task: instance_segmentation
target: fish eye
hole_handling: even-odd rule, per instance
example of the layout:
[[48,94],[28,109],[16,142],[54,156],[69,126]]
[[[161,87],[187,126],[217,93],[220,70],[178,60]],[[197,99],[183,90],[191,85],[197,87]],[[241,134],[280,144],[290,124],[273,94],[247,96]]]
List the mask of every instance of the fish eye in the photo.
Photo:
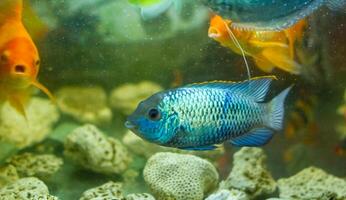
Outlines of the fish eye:
[[148,112],[148,116],[150,120],[154,120],[155,121],[159,120],[161,117],[159,110],[155,108],[151,108]]
[[1,62],[7,62],[8,60],[8,55],[5,53],[3,53],[0,57]]
[[39,66],[40,64],[40,60],[37,60],[35,63],[36,66]]

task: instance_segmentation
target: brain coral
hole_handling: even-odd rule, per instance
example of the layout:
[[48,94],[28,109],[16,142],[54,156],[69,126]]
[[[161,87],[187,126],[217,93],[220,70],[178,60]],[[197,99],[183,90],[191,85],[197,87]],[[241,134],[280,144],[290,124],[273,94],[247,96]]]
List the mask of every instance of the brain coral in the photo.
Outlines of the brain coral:
[[157,198],[167,200],[171,199],[178,200],[202,200],[205,194],[209,192],[215,188],[218,182],[218,174],[214,166],[207,161],[196,156],[179,154],[166,152],[167,153],[158,153],[154,155],[148,160],[143,173],[145,182],[147,183]]

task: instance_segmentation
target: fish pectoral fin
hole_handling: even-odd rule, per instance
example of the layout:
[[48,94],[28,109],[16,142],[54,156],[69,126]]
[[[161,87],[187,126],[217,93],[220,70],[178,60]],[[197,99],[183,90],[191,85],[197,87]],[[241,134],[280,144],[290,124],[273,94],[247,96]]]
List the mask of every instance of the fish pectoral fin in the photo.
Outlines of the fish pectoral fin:
[[47,95],[54,104],[56,104],[56,100],[52,93],[43,85],[37,81],[33,81],[32,84],[34,86],[39,89]]
[[12,107],[27,120],[27,116],[25,110],[23,100],[18,96],[10,96],[9,98],[9,102]]
[[267,73],[273,72],[272,71],[274,67],[274,65],[265,58],[257,56],[254,56],[254,60],[257,67],[263,71]]
[[204,146],[188,147],[184,147],[178,148],[184,150],[189,150],[200,151],[213,150],[219,147],[216,145],[211,145],[209,146]]
[[232,145],[240,147],[246,146],[251,147],[261,146],[264,145],[269,142],[273,135],[273,131],[267,128],[263,128],[256,128],[252,130],[244,135],[236,138],[231,139],[230,142]]
[[290,57],[290,53],[289,49],[279,48],[265,48],[261,53],[261,54],[276,66],[281,69],[291,73],[294,74],[299,74],[301,70],[301,65],[296,62]]

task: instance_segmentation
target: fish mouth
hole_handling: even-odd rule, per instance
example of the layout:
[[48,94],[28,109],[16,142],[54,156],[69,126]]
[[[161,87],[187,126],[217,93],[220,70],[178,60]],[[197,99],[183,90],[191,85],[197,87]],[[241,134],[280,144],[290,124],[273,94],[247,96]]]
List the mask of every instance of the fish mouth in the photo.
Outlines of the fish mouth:
[[212,38],[216,38],[220,37],[220,33],[219,32],[216,28],[212,27],[210,27],[208,31],[208,37]]
[[132,123],[133,122],[128,121],[127,120],[124,124],[126,128],[130,129],[131,130],[135,129],[137,126]]

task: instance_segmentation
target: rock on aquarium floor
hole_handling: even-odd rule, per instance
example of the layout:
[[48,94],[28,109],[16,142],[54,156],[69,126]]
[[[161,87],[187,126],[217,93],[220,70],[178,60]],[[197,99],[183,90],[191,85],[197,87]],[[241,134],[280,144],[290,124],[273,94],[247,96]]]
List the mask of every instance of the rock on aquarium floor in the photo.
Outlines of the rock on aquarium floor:
[[[102,200],[221,200],[328,200],[346,200],[346,180],[329,174],[323,170],[313,166],[307,168],[290,177],[282,177],[275,181],[267,165],[267,157],[263,149],[246,147],[239,149],[233,156],[232,166],[229,175],[225,178],[220,178],[219,165],[208,156],[201,154],[192,155],[191,152],[180,151],[170,152],[167,148],[161,153],[162,148],[158,146],[155,153],[154,145],[148,159],[143,159],[139,151],[132,151],[118,140],[107,135],[99,128],[90,124],[79,126],[67,126],[70,130],[63,138],[61,144],[51,141],[50,146],[55,146],[55,149],[47,150],[44,143],[33,149],[24,149],[19,153],[9,157],[2,164],[0,168],[0,200],[55,200],[59,199]],[[135,144],[141,146],[140,141]]]

